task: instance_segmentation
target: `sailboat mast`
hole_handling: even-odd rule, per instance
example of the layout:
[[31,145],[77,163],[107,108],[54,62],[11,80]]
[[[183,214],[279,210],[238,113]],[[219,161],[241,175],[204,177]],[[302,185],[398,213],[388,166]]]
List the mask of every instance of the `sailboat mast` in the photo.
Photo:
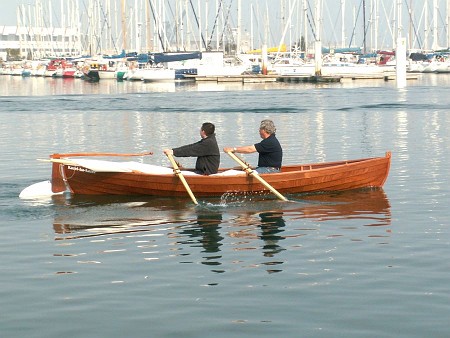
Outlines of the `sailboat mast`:
[[321,76],[322,58],[321,32],[322,24],[321,9],[322,11],[322,0],[315,0],[315,34],[316,38],[315,43],[315,76]]
[[242,17],[242,0],[238,0],[238,6],[237,11],[238,19],[237,30],[236,49],[236,54],[239,54],[241,51],[241,35]]
[[403,28],[402,25],[402,13],[403,15],[402,6],[402,0],[397,0],[397,18],[398,26],[396,50],[396,82],[397,88],[404,88],[406,85],[406,39],[402,35]]
[[308,24],[307,12],[308,8],[308,4],[307,0],[304,0],[303,3],[303,22],[304,26],[303,29],[304,39],[305,55],[307,54],[308,46],[308,27],[307,22]]
[[19,48],[20,54],[21,56],[23,52],[23,48],[24,38],[26,41],[26,34],[22,34],[22,27],[26,27],[26,23],[24,13],[24,5],[22,4],[18,6],[16,10],[16,17],[19,35]]
[[433,3],[433,40],[432,49],[434,50],[438,49],[438,37],[437,33],[438,27],[438,4],[437,0],[434,0]]
[[409,44],[409,48],[412,48],[413,46],[413,19],[412,4],[412,0],[410,0],[409,9]]
[[342,48],[345,48],[345,0],[341,0],[341,36],[342,40],[341,45]]
[[426,51],[428,48],[429,33],[428,28],[428,0],[425,0],[424,5],[424,43],[423,47]]
[[128,49],[127,44],[127,38],[126,33],[127,29],[126,16],[126,0],[121,0],[121,10],[122,28],[122,33],[123,45],[123,49],[126,51]]
[[250,50],[253,50],[254,48],[254,40],[253,19],[253,13],[254,11],[253,6],[253,2],[250,6]]
[[221,21],[220,19],[223,14],[222,5],[222,1],[220,4],[221,11],[219,16],[219,0],[216,0],[216,12],[218,16],[216,34],[216,50],[219,51],[220,47],[220,37],[221,27],[220,23]]
[[151,45],[152,38],[151,25],[150,10],[150,6],[149,1],[145,1],[145,10],[146,26],[145,24],[146,30],[146,51],[150,51],[152,48],[152,43]]
[[138,2],[139,1],[135,0],[134,16],[135,32],[135,45],[134,47],[136,52],[139,53],[141,52],[141,31],[142,23],[140,22],[140,18],[139,14],[140,12]]
[[363,0],[363,53],[366,54],[366,2],[367,1]]
[[373,8],[372,12],[374,17],[373,18],[373,23],[374,21],[373,27],[373,31],[372,29],[373,35],[373,41],[371,45],[372,50],[378,50],[378,39],[379,23],[379,19],[378,15],[379,9],[379,0],[374,0]]
[[447,0],[446,8],[447,14],[446,20],[447,32],[447,47],[450,47],[450,0]]
[[208,46],[210,46],[209,35],[209,30],[208,32],[209,26],[208,16],[209,10],[209,0],[205,0],[204,11],[204,33],[205,45],[205,49],[208,50]]
[[198,35],[199,47],[199,51],[201,52],[203,51],[202,40],[202,22],[201,9],[201,5],[200,0],[197,1],[198,17]]

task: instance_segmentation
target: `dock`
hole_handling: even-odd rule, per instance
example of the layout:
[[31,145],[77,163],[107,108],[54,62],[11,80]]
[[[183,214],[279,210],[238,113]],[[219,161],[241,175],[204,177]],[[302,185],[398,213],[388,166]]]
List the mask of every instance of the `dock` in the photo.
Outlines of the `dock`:
[[[199,82],[233,83],[268,83],[273,82],[296,83],[334,83],[346,80],[382,80],[387,81],[396,79],[396,75],[395,72],[384,72],[386,73],[370,74],[351,74],[329,75],[319,76],[303,74],[295,75],[285,75],[271,74],[265,75],[259,74],[225,75],[202,76],[185,74],[185,78]],[[407,80],[413,80],[418,78],[418,74],[407,74]]]
[[326,76],[304,75],[285,75],[283,76],[278,76],[277,79],[278,82],[299,83],[297,82],[319,83],[325,83],[340,82],[342,78],[341,76]]
[[[407,73],[406,76],[406,80],[417,80],[419,78],[419,74],[413,73]],[[388,74],[390,75],[386,75],[384,78],[385,81],[394,80],[396,80],[396,74]]]
[[194,79],[199,82],[207,82],[205,81],[221,83],[227,82],[244,83],[257,83],[280,82],[309,82],[313,83],[324,82],[339,82],[341,78],[340,76],[318,76],[304,75],[294,76],[290,75],[286,76],[275,74],[264,75],[260,74],[242,74],[244,75],[221,76],[207,76],[185,75],[186,78]]
[[277,75],[248,74],[244,74],[242,75],[231,75],[227,76],[223,75],[217,76],[205,76],[189,75],[185,75],[186,78],[194,79],[198,82],[215,82],[220,83],[227,82],[250,83],[256,83],[277,82]]

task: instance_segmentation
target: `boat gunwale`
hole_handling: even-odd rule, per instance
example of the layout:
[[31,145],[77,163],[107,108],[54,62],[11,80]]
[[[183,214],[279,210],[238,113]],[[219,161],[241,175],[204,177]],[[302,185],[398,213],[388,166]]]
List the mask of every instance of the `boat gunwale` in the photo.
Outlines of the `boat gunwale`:
[[[391,153],[389,150],[384,157],[374,157],[326,162],[322,162],[299,164],[290,164],[282,166],[280,172],[272,173],[261,173],[260,176],[267,177],[272,177],[289,176],[289,175],[301,172],[319,172],[333,168],[338,168],[342,166],[355,166],[355,165],[372,161],[377,161],[387,159],[390,165]],[[70,162],[71,157],[110,156],[130,156],[129,154],[111,153],[67,153],[63,154],[55,154],[51,155],[51,159],[56,159],[52,162],[60,162],[61,164],[81,167],[92,170],[84,166],[75,162]],[[201,178],[203,179],[208,178],[221,179],[225,177],[239,177],[244,175],[240,174],[227,176],[220,174],[230,170],[236,170],[244,172],[241,168],[233,168],[219,168],[218,174],[208,175],[187,175],[186,178]],[[173,176],[173,173],[151,173],[133,169],[128,172],[130,174],[136,174],[154,176],[169,177]],[[184,171],[195,171],[191,168],[180,168]],[[116,161],[109,161],[113,163],[121,163]],[[133,154],[133,156],[140,156],[137,154]],[[117,171],[111,171],[111,173],[115,173]],[[284,170],[291,169],[293,170],[284,171]],[[167,169],[171,167],[163,167]]]

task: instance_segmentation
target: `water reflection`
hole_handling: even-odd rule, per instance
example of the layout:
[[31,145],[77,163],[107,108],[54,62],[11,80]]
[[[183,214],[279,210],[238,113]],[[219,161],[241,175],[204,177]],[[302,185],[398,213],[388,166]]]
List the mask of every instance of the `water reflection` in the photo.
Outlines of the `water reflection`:
[[282,216],[284,214],[281,212],[264,212],[259,214],[259,216],[261,219],[261,226],[260,224],[261,231],[260,238],[264,243],[263,248],[263,255],[266,257],[271,257],[285,249],[277,243],[285,237],[280,235],[284,230],[286,224]]
[[303,207],[297,208],[299,218],[309,218],[319,222],[324,222],[332,220],[346,220],[359,221],[358,223],[363,226],[387,226],[391,224],[391,217],[390,204],[386,195],[382,189],[363,189],[361,190],[353,191],[337,192],[304,196],[304,201],[315,202]]
[[[302,246],[307,237],[325,236],[330,237],[348,237],[352,240],[361,241],[365,238],[383,238],[384,244],[391,235],[391,228],[381,229],[391,224],[390,204],[384,191],[380,189],[367,189],[356,191],[290,196],[291,202],[287,203],[272,199],[252,197],[246,201],[232,201],[227,204],[217,199],[201,203],[200,207],[194,206],[188,198],[135,198],[115,196],[74,197],[70,198],[59,196],[53,201],[56,211],[53,226],[56,241],[73,241],[89,238],[108,239],[117,238],[139,248],[152,248],[152,252],[143,250],[146,261],[157,260],[159,256],[172,257],[180,263],[194,264],[198,263],[210,267],[210,272],[223,273],[230,269],[229,262],[245,262],[252,267],[262,267],[269,273],[281,272],[285,255],[280,254]],[[91,245],[96,245],[96,241],[91,241]]]
[[[268,257],[272,258],[278,253],[286,249],[279,245],[279,242],[285,238],[282,234],[286,225],[285,221],[282,216],[284,214],[280,212],[264,212],[259,214],[261,221],[260,230],[261,228],[260,238],[263,242],[262,250],[264,257]],[[283,271],[280,269],[275,267],[275,266],[283,264],[283,261],[277,261],[274,260],[262,263],[268,267],[267,272],[271,273]]]
[[56,235],[55,240],[67,240],[111,235],[120,233],[125,234],[156,231],[161,227],[174,227],[180,224],[191,223],[185,213],[190,200],[184,199],[118,196],[78,196],[54,196],[53,201],[56,208],[55,219],[53,225]]
[[[179,238],[176,243],[178,245],[187,245],[191,247],[201,247],[202,259],[203,259],[201,263],[206,265],[215,266],[221,265],[220,259],[223,257],[220,253],[221,242],[224,238],[220,232],[221,229],[220,225],[222,221],[222,212],[210,213],[203,212],[197,212],[197,221],[191,226],[178,228],[179,231],[177,235]],[[222,270],[214,269],[215,272],[225,272]]]

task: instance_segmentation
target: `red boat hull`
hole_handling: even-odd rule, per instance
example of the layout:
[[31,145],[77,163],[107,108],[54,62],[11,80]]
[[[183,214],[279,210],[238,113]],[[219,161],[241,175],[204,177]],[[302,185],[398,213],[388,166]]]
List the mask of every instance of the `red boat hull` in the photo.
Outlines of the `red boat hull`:
[[[384,157],[379,157],[344,161],[299,165],[293,165],[283,166],[280,173],[264,174],[260,175],[263,179],[282,194],[307,193],[325,191],[339,191],[370,187],[382,187],[386,180],[390,169],[391,153],[387,152]],[[74,194],[101,195],[143,195],[166,196],[186,196],[187,192],[179,178],[173,174],[153,174],[136,171],[126,172],[97,172],[79,165],[70,164],[70,154],[55,154],[51,156],[53,162],[52,185],[53,192],[59,192],[67,189]],[[185,175],[185,179],[195,196],[220,196],[226,193],[256,193],[268,190],[254,177],[243,174],[231,176],[217,175],[206,176],[198,175]],[[226,170],[221,168],[221,172]]]

